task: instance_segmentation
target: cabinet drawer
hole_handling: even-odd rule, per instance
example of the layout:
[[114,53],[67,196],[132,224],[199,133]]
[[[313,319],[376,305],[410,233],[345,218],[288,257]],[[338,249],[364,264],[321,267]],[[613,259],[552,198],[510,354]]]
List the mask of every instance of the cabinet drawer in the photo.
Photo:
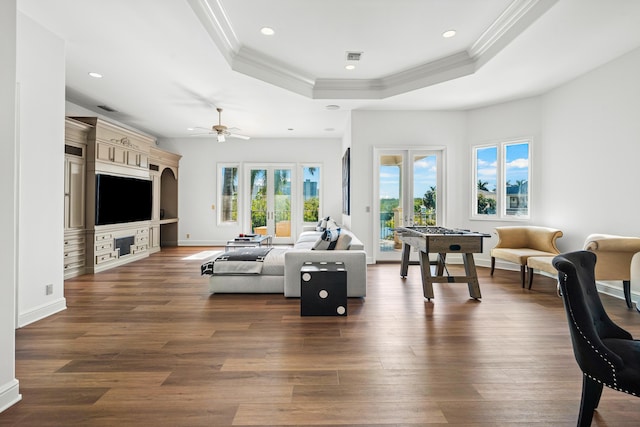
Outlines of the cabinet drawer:
[[84,258],[67,262],[64,263],[64,270],[69,270],[83,268],[85,263],[84,262]]
[[68,250],[70,251],[65,250],[64,255],[65,263],[69,259],[71,259],[76,258],[81,256],[84,257],[85,253],[84,248],[80,248],[73,250]]
[[146,251],[148,250],[148,246],[146,245],[137,245],[134,247],[132,247],[132,253],[134,254]]
[[113,242],[104,242],[106,243],[102,243],[96,244],[95,248],[95,252],[97,252],[112,251],[113,247]]
[[142,244],[147,244],[149,239],[148,240],[148,236],[144,235],[140,235],[142,236],[136,236],[135,241],[135,243],[139,245]]
[[100,242],[108,240],[112,240],[112,234],[108,233],[109,234],[100,234],[95,236],[95,240],[96,242]]
[[101,264],[107,262],[108,262],[117,258],[117,253],[115,252],[109,252],[109,253],[98,255],[95,258],[95,264]]
[[82,241],[78,242],[80,241],[65,241],[64,244],[64,251],[65,253],[78,250],[84,250],[84,242]]

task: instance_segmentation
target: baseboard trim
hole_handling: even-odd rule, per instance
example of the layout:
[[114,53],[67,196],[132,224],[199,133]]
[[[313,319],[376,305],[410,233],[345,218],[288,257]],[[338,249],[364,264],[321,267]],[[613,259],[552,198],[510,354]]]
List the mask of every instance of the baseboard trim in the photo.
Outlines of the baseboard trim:
[[66,309],[66,298],[60,298],[60,299],[44,305],[35,308],[24,313],[19,314],[18,319],[18,328],[23,327],[42,319]]
[[16,378],[1,386],[0,389],[0,413],[12,406],[21,400],[22,396],[19,392],[19,382]]

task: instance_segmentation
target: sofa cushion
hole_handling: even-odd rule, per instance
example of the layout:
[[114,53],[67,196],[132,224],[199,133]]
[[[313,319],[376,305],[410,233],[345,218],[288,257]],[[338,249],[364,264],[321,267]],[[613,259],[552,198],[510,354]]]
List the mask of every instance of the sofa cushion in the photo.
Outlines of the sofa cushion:
[[336,245],[334,249],[337,250],[348,250],[350,246],[352,239],[351,235],[347,233],[340,233]]

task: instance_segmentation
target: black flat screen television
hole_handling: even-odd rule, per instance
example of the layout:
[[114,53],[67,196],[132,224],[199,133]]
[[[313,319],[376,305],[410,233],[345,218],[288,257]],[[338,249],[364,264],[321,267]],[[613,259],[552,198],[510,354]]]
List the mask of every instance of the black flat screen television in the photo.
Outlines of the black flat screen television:
[[118,176],[103,174],[96,174],[96,184],[95,225],[105,225],[147,220],[151,220],[152,202],[152,181],[144,179]]

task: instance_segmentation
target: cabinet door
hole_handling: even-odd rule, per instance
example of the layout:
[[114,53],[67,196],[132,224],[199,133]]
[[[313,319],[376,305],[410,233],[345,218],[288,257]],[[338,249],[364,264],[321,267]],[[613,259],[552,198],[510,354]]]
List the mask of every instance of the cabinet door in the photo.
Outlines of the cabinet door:
[[156,221],[161,219],[160,216],[160,196],[161,192],[160,183],[160,175],[155,172],[150,172],[151,179],[152,183],[152,220]]
[[156,248],[160,247],[160,225],[150,226],[149,237],[149,242],[150,248]]
[[70,156],[65,159],[65,228],[69,229],[74,228],[84,228],[85,224],[85,172],[84,159],[80,158],[75,158]]

